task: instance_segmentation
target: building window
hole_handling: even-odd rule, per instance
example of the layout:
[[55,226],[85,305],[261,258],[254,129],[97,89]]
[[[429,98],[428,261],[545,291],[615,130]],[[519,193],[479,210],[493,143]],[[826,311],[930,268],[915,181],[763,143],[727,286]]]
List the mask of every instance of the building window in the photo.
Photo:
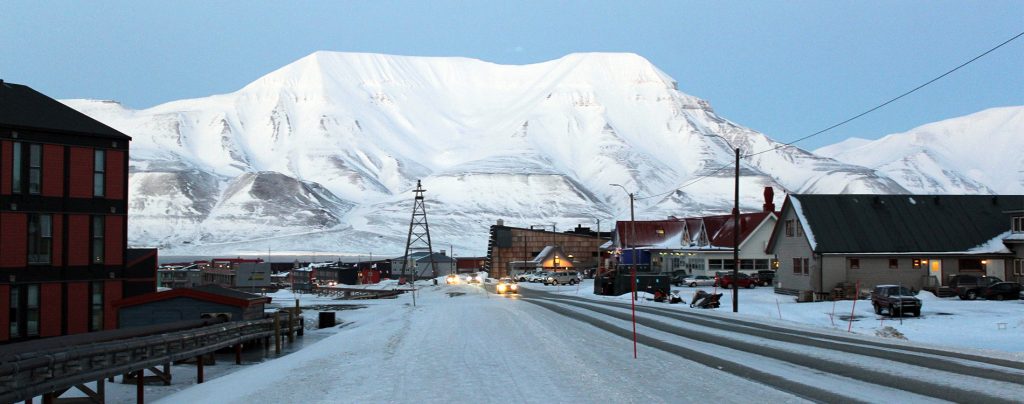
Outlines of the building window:
[[9,329],[11,339],[17,338],[30,337],[39,335],[39,316],[40,312],[39,307],[40,303],[39,288],[38,284],[33,285],[15,286],[10,288]]
[[898,259],[889,259],[889,268],[892,269],[897,269],[899,268]]
[[805,275],[809,275],[810,270],[809,269],[809,259],[807,258],[803,258],[802,260],[802,264],[803,274]]
[[20,298],[19,294],[20,288],[16,287],[12,287],[10,290],[9,313],[9,334],[10,338],[15,338],[21,336],[21,329],[19,323],[20,315],[19,317],[20,309]]
[[1017,276],[1024,276],[1024,259],[1015,259],[1014,262],[1014,267],[1013,274]]
[[39,336],[40,304],[40,289],[38,284],[26,285],[25,289],[26,293],[25,317],[26,327],[26,336]]
[[21,193],[23,185],[22,178],[22,148],[20,142],[15,142],[13,145],[13,161],[12,184],[12,191],[15,193]]
[[50,214],[33,214],[29,216],[28,225],[28,264],[49,264],[51,260],[52,232],[52,219]]
[[803,273],[802,264],[802,259],[800,258],[793,258],[793,273],[796,274],[801,274]]
[[795,235],[795,225],[794,220],[786,220],[785,223],[785,233],[786,237],[794,237]]
[[92,216],[92,263],[101,264],[104,262],[104,216]]
[[1017,217],[1013,217],[1012,221],[1012,225],[1011,228],[1013,232],[1024,232],[1024,216],[1019,216]]
[[90,331],[97,331],[103,329],[104,313],[103,309],[104,287],[104,283],[101,281],[91,282],[90,314]]
[[859,259],[855,258],[850,258],[849,260],[848,258],[849,269],[859,269],[860,267],[859,263]]
[[41,192],[42,170],[41,145],[37,144],[29,144],[29,193],[32,194],[38,194]]
[[93,181],[94,187],[94,196],[99,197],[104,196],[105,175],[105,154],[104,150],[95,150],[94,155],[94,171],[93,175],[94,177]]

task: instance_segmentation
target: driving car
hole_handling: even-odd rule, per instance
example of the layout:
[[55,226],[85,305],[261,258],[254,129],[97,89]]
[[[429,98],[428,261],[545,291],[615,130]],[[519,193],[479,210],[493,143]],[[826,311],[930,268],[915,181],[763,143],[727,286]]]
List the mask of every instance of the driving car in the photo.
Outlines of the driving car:
[[453,284],[457,284],[461,283],[460,281],[460,277],[454,274],[451,274],[446,277],[446,284],[452,285]]
[[917,298],[913,292],[902,286],[888,284],[890,285],[877,285],[871,294],[872,304],[876,314],[881,314],[883,310],[887,310],[890,317],[897,316],[901,317],[905,313],[910,313],[916,317],[920,316],[922,305],[921,300]]
[[703,286],[712,286],[715,282],[714,278],[704,275],[690,275],[681,279],[677,285],[686,285],[690,287]]
[[480,284],[483,280],[481,275],[477,273],[472,273],[474,274],[470,274],[467,276],[467,280],[466,282],[470,284]]
[[506,277],[500,279],[496,285],[496,289],[497,293],[501,294],[510,293],[518,293],[518,285],[512,278]]
[[553,285],[566,284],[573,285],[579,282],[579,274],[574,271],[567,271],[563,272],[555,272],[549,273],[547,277],[542,281],[546,285]]

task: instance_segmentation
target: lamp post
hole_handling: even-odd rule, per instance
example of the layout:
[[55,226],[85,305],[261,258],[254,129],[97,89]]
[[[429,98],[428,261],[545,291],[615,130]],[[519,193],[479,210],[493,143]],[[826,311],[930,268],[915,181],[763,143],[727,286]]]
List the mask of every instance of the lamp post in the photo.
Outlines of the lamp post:
[[636,328],[635,305],[637,296],[636,291],[636,264],[637,260],[636,251],[636,240],[634,206],[634,193],[630,193],[626,188],[618,184],[609,184],[618,187],[627,193],[630,199],[631,245],[632,254],[631,277],[631,290],[632,296],[631,303],[631,307],[633,327],[634,351],[634,358],[637,359],[637,339]]
[[733,269],[733,282],[732,286],[733,292],[733,312],[738,312],[738,273],[739,263],[738,252],[740,227],[739,218],[739,187],[740,151],[739,147],[734,148],[728,140],[720,135],[716,134],[704,135],[710,137],[720,137],[735,153],[735,176],[734,199],[734,205],[733,214],[734,226]]

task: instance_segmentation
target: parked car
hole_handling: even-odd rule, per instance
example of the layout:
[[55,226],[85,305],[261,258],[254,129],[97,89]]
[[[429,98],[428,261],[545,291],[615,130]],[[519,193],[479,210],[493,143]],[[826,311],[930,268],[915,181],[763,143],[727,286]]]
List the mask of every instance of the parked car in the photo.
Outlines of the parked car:
[[520,282],[527,282],[529,277],[536,274],[536,272],[524,272],[520,274],[519,274],[514,277],[515,281]]
[[543,281],[545,285],[552,285],[565,284],[574,285],[580,281],[578,272],[572,271],[565,271],[563,272],[553,272],[548,274],[544,281]]
[[744,273],[738,273],[738,277],[734,280],[733,273],[726,273],[728,274],[719,275],[715,281],[718,287],[725,288],[730,288],[734,282],[738,287],[747,288],[754,288],[756,285],[754,279]]
[[978,289],[975,297],[979,297],[991,300],[1016,300],[1021,298],[1022,285],[1015,282],[998,282]]
[[973,300],[977,298],[979,291],[983,288],[1003,281],[999,278],[990,276],[966,275],[954,275],[949,282],[949,287],[955,290],[959,298],[965,300]]
[[547,277],[549,273],[547,272],[537,272],[539,273],[534,273],[529,275],[526,280],[529,282],[534,283],[543,282]]
[[755,283],[761,286],[768,286],[773,284],[775,273],[774,271],[766,270],[761,270],[751,276],[755,281]]
[[889,316],[901,316],[905,313],[910,313],[916,317],[920,316],[922,306],[922,302],[910,290],[905,287],[897,285],[877,285],[871,294],[872,304],[876,314],[881,314],[883,310],[887,311]]
[[690,287],[703,286],[710,286],[715,283],[715,279],[709,276],[703,275],[690,275],[681,279],[677,285],[677,286],[686,285]]
[[518,286],[512,278],[506,277],[500,279],[496,285],[496,289],[497,293],[501,294],[510,293],[518,293]]

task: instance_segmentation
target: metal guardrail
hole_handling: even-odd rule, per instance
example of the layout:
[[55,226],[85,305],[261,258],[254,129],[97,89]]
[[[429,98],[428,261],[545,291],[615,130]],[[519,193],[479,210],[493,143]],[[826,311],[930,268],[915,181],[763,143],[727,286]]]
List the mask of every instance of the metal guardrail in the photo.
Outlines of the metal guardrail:
[[0,365],[0,402],[12,402],[26,400],[39,395],[98,380],[177,361],[197,357],[220,349],[260,338],[268,338],[302,324],[302,317],[296,316],[291,318],[290,328],[287,320],[281,320],[286,325],[276,324],[274,317],[258,320],[228,322],[187,330],[111,341],[83,343],[78,345],[53,347],[4,357]]

